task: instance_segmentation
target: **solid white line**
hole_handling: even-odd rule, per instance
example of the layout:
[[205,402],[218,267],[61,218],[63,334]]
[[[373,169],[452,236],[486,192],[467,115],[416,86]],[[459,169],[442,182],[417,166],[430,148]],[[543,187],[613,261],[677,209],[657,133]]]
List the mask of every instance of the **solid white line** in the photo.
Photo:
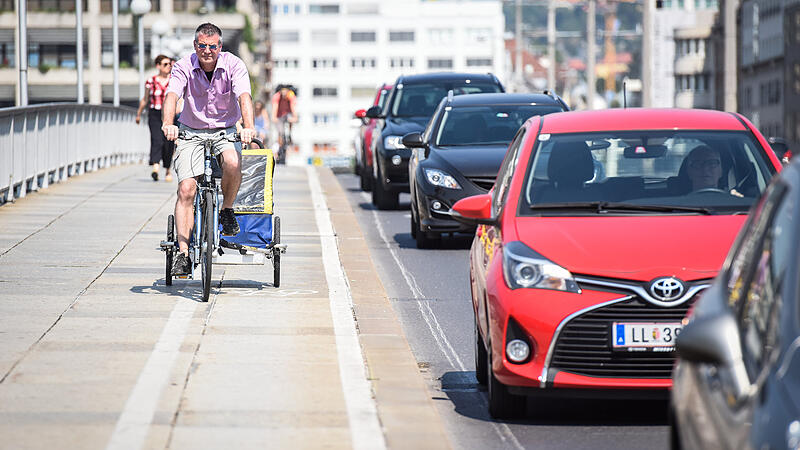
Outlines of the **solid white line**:
[[197,307],[197,302],[182,300],[177,302],[170,315],[160,337],[140,374],[117,422],[113,433],[106,448],[110,450],[121,450],[125,449],[136,450],[142,448],[149,431],[158,402],[167,383],[173,366],[185,337],[191,320]]
[[[417,304],[419,310],[440,350],[452,367],[465,371],[465,366],[452,346],[437,319],[428,302],[425,303],[426,313],[420,301],[424,296],[416,280],[402,263],[393,245],[388,239],[376,210],[372,209],[372,215],[380,237],[387,245],[394,260],[405,280]],[[489,422],[495,432],[504,443],[510,440],[511,445],[518,450],[525,450],[506,423]],[[370,197],[362,191],[361,196],[367,201],[371,201]],[[486,404],[483,396],[480,396],[484,404]]]
[[322,255],[329,292],[329,299],[335,333],[340,375],[347,411],[353,448],[357,449],[374,450],[386,449],[386,445],[379,421],[370,383],[367,379],[367,373],[361,348],[356,331],[351,293],[338,256],[337,240],[334,234],[329,212],[320,184],[317,172],[314,167],[308,166],[307,171],[313,206],[322,246]]

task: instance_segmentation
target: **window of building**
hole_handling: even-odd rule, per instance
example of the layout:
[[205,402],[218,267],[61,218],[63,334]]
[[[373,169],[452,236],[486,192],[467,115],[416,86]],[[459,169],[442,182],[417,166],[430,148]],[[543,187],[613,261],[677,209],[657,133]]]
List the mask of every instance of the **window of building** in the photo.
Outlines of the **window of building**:
[[493,63],[492,58],[488,57],[486,58],[467,58],[466,63],[467,67],[486,66],[492,66]]
[[376,62],[376,58],[368,57],[364,58],[351,58],[351,67],[358,69],[372,69],[376,68],[377,63]]
[[376,42],[376,31],[351,31],[350,36],[350,42]]
[[351,86],[351,98],[371,98],[375,95],[375,90],[374,86]]
[[379,12],[379,3],[351,3],[347,5],[347,13],[351,15],[377,15]]
[[390,68],[414,68],[414,58],[410,57],[391,57],[390,60]]
[[338,14],[340,9],[339,4],[309,4],[309,14]]
[[429,41],[433,44],[441,44],[443,45],[452,44],[453,42],[454,33],[452,28],[430,28],[428,32]]
[[338,123],[338,114],[334,112],[327,112],[323,113],[314,113],[312,117],[314,125],[333,125]]
[[452,69],[453,65],[453,60],[449,58],[428,58],[428,69]]
[[299,15],[301,11],[301,6],[298,4],[289,4],[291,3],[282,4],[272,3],[272,11],[273,15]]
[[312,30],[311,35],[311,40],[313,44],[320,45],[338,45],[338,30],[334,29],[326,29],[324,30]]
[[312,97],[338,97],[338,91],[336,87],[314,87],[312,91]]
[[333,69],[337,68],[338,62],[336,58],[312,58],[312,69]]
[[0,68],[11,68],[16,67],[16,57],[15,46],[13,42],[7,43],[0,43]]
[[280,58],[273,60],[273,64],[274,68],[285,69],[299,69],[299,59],[295,58]]
[[299,31],[272,31],[272,41],[276,43],[294,43],[299,42]]
[[467,39],[469,43],[485,43],[490,42],[491,38],[492,32],[491,28],[467,28],[466,33]]
[[415,34],[414,31],[389,31],[389,42],[414,42],[415,38]]

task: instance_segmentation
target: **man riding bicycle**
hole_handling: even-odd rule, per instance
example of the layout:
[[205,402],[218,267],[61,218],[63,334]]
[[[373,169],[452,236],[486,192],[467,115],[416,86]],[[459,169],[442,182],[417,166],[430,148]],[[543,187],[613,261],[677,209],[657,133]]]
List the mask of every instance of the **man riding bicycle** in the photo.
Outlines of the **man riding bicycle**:
[[[219,138],[214,147],[214,156],[222,155],[222,189],[224,197],[220,217],[223,235],[235,235],[240,231],[232,207],[241,183],[241,144],[248,144],[255,135],[253,110],[248,71],[243,61],[229,52],[221,52],[222,32],[218,27],[210,23],[204,23],[197,28],[194,41],[195,53],[187,56],[175,63],[163,107],[163,119],[162,130],[168,140],[175,141],[180,131],[184,130],[195,136],[211,138],[216,135],[236,133],[235,124],[240,117],[244,123],[240,134],[241,143]],[[193,201],[197,188],[197,178],[204,172],[204,158],[203,149],[196,140],[182,139],[177,142],[174,158],[174,170],[178,178],[178,196],[175,207],[175,219],[179,251],[172,268],[172,275],[185,275],[191,272],[191,263],[188,253],[189,236],[193,226]],[[177,99],[184,97],[184,108],[179,118],[180,128],[173,124]]]
[[[279,145],[281,148],[285,145],[284,138],[290,138],[291,132],[291,124],[297,123],[296,102],[296,95],[287,85],[279,85],[278,91],[272,97],[271,101],[272,105],[271,114],[271,119],[279,128]],[[286,122],[289,122],[289,135],[284,137],[282,131]]]

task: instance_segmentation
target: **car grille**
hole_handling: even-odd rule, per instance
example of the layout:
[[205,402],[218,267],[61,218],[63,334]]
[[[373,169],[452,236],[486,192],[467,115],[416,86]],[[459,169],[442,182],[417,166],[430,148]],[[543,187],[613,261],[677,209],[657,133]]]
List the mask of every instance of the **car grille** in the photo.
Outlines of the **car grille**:
[[637,297],[633,299],[599,308],[578,316],[569,321],[558,336],[551,364],[552,368],[574,374],[597,377],[647,378],[657,379],[670,378],[675,358],[674,352],[637,352],[611,351],[611,327],[613,322],[628,321],[663,322],[680,322],[685,316],[689,308],[697,296],[677,307],[665,308],[652,305]]
[[475,177],[468,177],[469,181],[476,185],[483,190],[488,192],[493,186],[495,182],[495,178]]

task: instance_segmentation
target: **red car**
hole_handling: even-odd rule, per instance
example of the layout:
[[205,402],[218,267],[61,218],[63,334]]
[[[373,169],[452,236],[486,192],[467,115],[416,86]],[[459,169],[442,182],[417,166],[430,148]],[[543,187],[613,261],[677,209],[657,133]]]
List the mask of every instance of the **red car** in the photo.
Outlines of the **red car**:
[[781,165],[762,135],[742,115],[706,110],[619,109],[600,111],[569,112],[531,118],[521,128],[510,145],[491,193],[465,198],[453,205],[453,217],[479,225],[471,248],[470,275],[476,330],[476,372],[479,382],[488,384],[489,412],[498,419],[525,413],[525,395],[596,397],[666,397],[671,386],[675,336],[680,332],[687,309],[715,277],[751,205],[755,202]]
[[[359,129],[359,134],[356,138],[355,161],[355,173],[360,176],[360,188],[364,191],[370,191],[372,178],[372,146],[373,132],[379,119],[369,118],[366,117],[366,110],[362,109],[355,112],[355,117],[362,120],[362,125]],[[391,84],[383,84],[377,91],[372,106],[376,106],[383,107],[386,98],[393,87]]]

